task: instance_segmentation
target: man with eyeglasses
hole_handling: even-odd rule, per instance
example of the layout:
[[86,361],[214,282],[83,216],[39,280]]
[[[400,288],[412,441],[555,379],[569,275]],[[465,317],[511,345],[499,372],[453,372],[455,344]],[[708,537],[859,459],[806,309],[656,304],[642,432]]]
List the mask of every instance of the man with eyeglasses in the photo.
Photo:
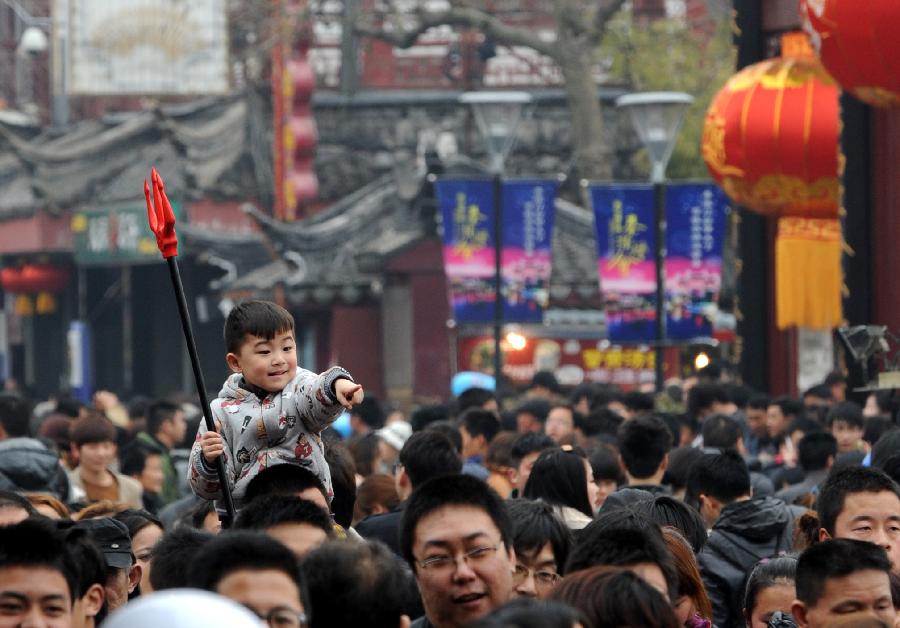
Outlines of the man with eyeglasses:
[[508,601],[512,595],[515,558],[512,543],[512,526],[502,499],[484,483],[470,476],[459,475],[434,478],[417,488],[410,497],[402,518],[400,543],[401,551],[415,574],[426,615],[412,623],[412,628],[460,628],[486,615]]
[[507,510],[513,526],[512,539],[516,559],[513,575],[513,594],[518,597],[545,599],[561,577],[560,573],[566,563],[573,540],[570,530],[555,513],[552,506],[540,500],[515,499],[506,502]]
[[306,610],[308,606],[302,598],[304,589],[299,567],[294,556],[288,548],[272,538],[262,533],[246,531],[228,531],[211,540],[199,551],[191,565],[188,581],[190,586],[220,594],[241,604],[257,615],[262,621],[262,625],[271,628],[307,628]]

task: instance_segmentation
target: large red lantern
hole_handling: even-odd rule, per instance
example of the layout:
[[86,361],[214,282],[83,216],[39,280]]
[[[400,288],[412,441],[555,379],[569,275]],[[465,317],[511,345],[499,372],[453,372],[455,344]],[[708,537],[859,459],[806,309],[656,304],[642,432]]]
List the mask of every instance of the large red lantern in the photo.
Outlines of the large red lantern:
[[749,66],[732,77],[712,101],[706,116],[701,150],[711,175],[735,202],[754,211],[780,217],[776,247],[776,323],[781,329],[794,325],[821,330],[841,324],[841,243],[839,217],[841,202],[839,135],[839,88],[816,58],[803,33],[790,33],[782,40],[782,56]]
[[5,267],[0,270],[0,283],[5,291],[16,295],[15,312],[20,315],[31,315],[35,312],[35,308],[29,295],[37,294],[37,314],[47,314],[56,311],[56,302],[51,293],[60,292],[69,281],[70,275],[68,268],[47,264],[26,264],[20,267]]
[[900,2],[896,0],[801,0],[800,14],[807,30],[825,68],[844,88],[861,100],[876,106],[900,106]]

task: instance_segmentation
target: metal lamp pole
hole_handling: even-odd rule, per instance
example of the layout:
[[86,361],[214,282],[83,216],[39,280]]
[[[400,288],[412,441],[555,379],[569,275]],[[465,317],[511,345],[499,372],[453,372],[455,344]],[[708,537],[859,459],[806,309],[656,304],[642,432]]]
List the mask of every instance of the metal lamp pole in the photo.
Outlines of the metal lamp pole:
[[633,125],[651,160],[651,180],[654,190],[654,201],[655,243],[654,250],[656,285],[655,308],[655,391],[662,392],[664,385],[664,352],[666,340],[665,275],[664,269],[666,253],[665,241],[667,232],[666,217],[666,183],[665,172],[687,109],[694,99],[688,94],[676,92],[648,92],[624,95],[617,99],[617,106],[630,112]]

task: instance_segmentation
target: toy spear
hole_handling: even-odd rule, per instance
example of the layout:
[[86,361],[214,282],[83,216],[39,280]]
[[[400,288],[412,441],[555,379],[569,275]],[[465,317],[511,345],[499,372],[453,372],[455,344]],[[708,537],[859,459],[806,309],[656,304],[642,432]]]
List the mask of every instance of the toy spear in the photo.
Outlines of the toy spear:
[[[151,178],[153,189],[152,199],[150,186],[145,178],[144,187],[149,225],[156,237],[158,247],[168,266],[179,311],[183,331],[189,353],[198,394],[207,429],[211,431],[217,431],[206,395],[206,389],[197,351],[193,332],[177,261],[177,239],[175,229],[175,216],[170,203],[166,195],[163,181],[156,169],[152,167]],[[229,521],[222,521],[222,527],[229,527],[235,516],[235,509],[227,478],[223,455],[216,459],[216,469],[227,514]]]

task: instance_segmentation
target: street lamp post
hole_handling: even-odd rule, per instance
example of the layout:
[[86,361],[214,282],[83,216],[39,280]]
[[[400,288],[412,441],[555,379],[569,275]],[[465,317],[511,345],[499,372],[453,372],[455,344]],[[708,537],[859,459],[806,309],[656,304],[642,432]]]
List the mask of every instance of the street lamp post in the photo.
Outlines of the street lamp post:
[[693,101],[693,97],[685,93],[675,92],[646,92],[624,95],[617,99],[617,106],[630,112],[633,125],[637,134],[648,153],[651,163],[651,181],[654,187],[655,207],[655,245],[654,249],[656,278],[655,324],[655,387],[657,392],[662,392],[664,383],[664,350],[666,341],[665,290],[664,266],[666,253],[665,244],[666,233],[665,196],[665,172],[687,109]]
[[502,369],[502,356],[501,339],[503,324],[502,257],[502,182],[505,160],[515,141],[517,128],[524,115],[525,109],[532,99],[529,93],[513,91],[479,91],[463,93],[460,97],[460,103],[470,105],[474,113],[479,132],[484,142],[494,186],[493,200],[495,266],[494,271],[495,295],[493,330],[494,340],[494,375],[497,394],[501,393]]

